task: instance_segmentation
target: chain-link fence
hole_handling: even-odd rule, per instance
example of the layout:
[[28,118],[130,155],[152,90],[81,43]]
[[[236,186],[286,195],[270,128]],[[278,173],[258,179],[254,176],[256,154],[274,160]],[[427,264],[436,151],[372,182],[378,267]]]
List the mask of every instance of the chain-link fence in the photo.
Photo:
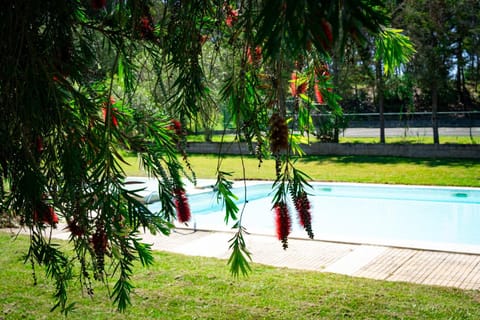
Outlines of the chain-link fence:
[[[386,128],[424,127],[432,127],[432,112],[412,112],[410,113],[384,113],[385,125]],[[437,115],[438,127],[480,127],[480,111],[462,111],[460,112],[438,112]],[[380,113],[363,113],[349,114],[347,113],[343,115],[344,116],[347,128],[379,128],[380,120]],[[325,122],[325,119],[333,116],[329,114],[315,114],[313,117],[315,123]]]

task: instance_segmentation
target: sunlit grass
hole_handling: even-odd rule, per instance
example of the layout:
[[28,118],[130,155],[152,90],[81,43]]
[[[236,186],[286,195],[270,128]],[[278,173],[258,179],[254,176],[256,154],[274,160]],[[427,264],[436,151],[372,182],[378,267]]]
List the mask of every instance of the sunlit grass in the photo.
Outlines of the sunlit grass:
[[[100,284],[95,285],[95,297],[89,298],[75,282],[70,289],[71,300],[77,302],[78,309],[70,315],[70,319],[309,319],[337,319],[342,318],[365,319],[480,319],[480,297],[478,292],[411,284],[369,280],[329,274],[275,268],[253,264],[253,272],[247,279],[235,280],[230,276],[226,262],[222,260],[184,256],[156,251],[154,265],[148,269],[136,268],[134,281],[135,289],[132,298],[133,306],[124,314],[118,314],[108,297],[110,293]],[[480,187],[480,162],[472,160],[446,159],[414,159],[391,157],[345,156],[339,157],[309,156],[298,160],[297,166],[317,181],[331,181],[376,183],[466,186]],[[38,285],[33,287],[30,264],[24,264],[22,256],[27,252],[28,242],[23,236],[13,243],[5,233],[0,233],[0,245],[2,252],[0,259],[0,319],[58,319],[60,314],[48,312],[52,305],[53,286],[43,276],[43,270],[37,267]],[[273,180],[275,176],[274,160],[265,158],[261,163],[253,157],[202,155],[190,155],[189,160],[198,178],[214,178],[219,163],[223,171],[232,172],[232,178]],[[146,175],[139,167],[136,155],[125,154],[125,160],[131,164],[122,166],[130,177]]]
[[[480,296],[478,292],[439,287],[371,280],[332,274],[285,269],[253,264],[253,271],[249,277],[236,280],[229,274],[225,261],[211,258],[192,257],[155,251],[153,265],[148,268],[135,267],[134,286],[132,297],[132,305],[123,315],[117,312],[109,299],[107,290],[99,283],[94,283],[94,296],[90,297],[81,291],[78,283],[73,283],[69,290],[70,302],[76,302],[76,309],[67,319],[287,319],[480,319]],[[53,304],[52,296],[54,285],[45,279],[41,268],[37,268],[38,285],[32,286],[30,263],[24,264],[22,256],[28,248],[28,239],[22,236],[14,241],[5,233],[0,232],[0,245],[2,252],[0,259],[0,319],[60,319],[58,312],[48,312]]]
[[[459,186],[469,186],[480,187],[480,162],[473,160],[451,159],[416,159],[393,157],[354,156],[309,156],[297,160],[297,167],[304,171],[315,181],[397,184],[420,185]],[[203,155],[193,154],[188,157],[197,178],[215,178],[217,166],[220,160],[221,171],[231,172],[234,179],[264,180],[275,180],[275,164],[273,159],[266,159],[261,162],[253,157],[227,156],[220,158],[215,155]],[[123,167],[128,176],[144,176],[145,172],[140,169],[136,157],[125,157],[131,165]]]
[[[433,138],[428,136],[405,136],[403,137],[386,137],[386,144],[433,144]],[[440,136],[440,144],[480,144],[480,136]],[[380,137],[351,137],[339,136],[339,143],[380,143]],[[232,134],[225,135],[214,135],[210,138],[212,142],[233,142],[238,141],[238,137]],[[306,136],[307,135],[301,137],[297,135],[301,143],[306,143],[304,144],[320,142],[314,135]],[[195,135],[187,135],[187,142],[205,142],[205,136],[200,134]]]

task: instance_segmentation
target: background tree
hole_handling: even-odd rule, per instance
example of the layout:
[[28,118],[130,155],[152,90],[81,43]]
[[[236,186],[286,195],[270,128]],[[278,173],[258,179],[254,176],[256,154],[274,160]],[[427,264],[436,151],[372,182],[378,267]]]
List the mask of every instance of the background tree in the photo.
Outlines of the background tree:
[[469,43],[473,43],[478,35],[473,25],[478,17],[478,1],[405,1],[398,18],[398,22],[411,38],[415,45],[417,52],[407,72],[416,80],[417,88],[421,95],[426,94],[430,95],[430,102],[432,113],[432,124],[434,136],[434,143],[439,143],[437,111],[443,110],[471,110],[479,106],[469,92],[468,86],[465,81],[464,72],[467,60],[471,60],[475,54],[468,51]]
[[[378,36],[363,42],[346,40],[344,50],[332,55],[331,70],[334,75],[335,91],[342,98],[340,105],[348,119],[352,119],[351,113],[362,113],[379,112],[383,95],[383,108],[385,112],[399,113],[400,121],[412,111],[432,111],[432,84],[430,80],[433,75],[438,86],[437,110],[458,112],[478,110],[478,101],[477,60],[476,46],[471,45],[478,42],[478,1],[467,1],[443,1],[439,2],[423,1],[385,1],[385,7],[392,19],[388,26],[394,29],[403,29],[402,34],[410,37],[417,52],[410,63],[403,63],[401,69],[390,68],[391,74],[380,73],[383,68],[383,62],[375,59],[375,39],[380,40]],[[344,56],[340,63],[335,63],[335,56]],[[452,122],[460,115],[449,116]],[[380,124],[380,134],[382,139],[382,124]],[[383,90],[378,90],[378,86],[383,86]],[[377,81],[382,78],[383,82]],[[435,18],[438,22],[434,23]]]
[[408,62],[415,52],[415,51],[409,38],[401,34],[402,30],[389,28],[385,28],[377,37],[375,40],[375,51],[374,56],[376,61],[375,66],[377,97],[379,107],[380,129],[380,143],[385,143],[384,97],[385,85],[383,74],[390,75],[394,74],[395,69]]
[[[447,83],[449,68],[448,62],[449,52],[449,48],[446,35],[452,26],[450,21],[451,13],[450,8],[445,1],[411,1],[405,10],[404,17],[404,23],[411,26],[409,29],[410,35],[416,46],[420,48],[412,64],[413,70],[420,82],[424,84],[431,96],[432,124],[434,144],[439,144],[438,123],[437,113],[439,108],[439,97],[440,93],[443,89],[448,87]],[[413,24],[417,27],[412,28]]]
[[458,104],[461,108],[472,105],[474,100],[473,91],[477,90],[475,84],[469,84],[466,75],[466,69],[468,68],[469,62],[478,59],[478,46],[473,45],[478,43],[479,34],[478,23],[480,12],[480,4],[478,1],[466,0],[453,3],[453,14],[454,26],[450,33],[450,37],[454,47],[454,54],[453,61],[457,64],[452,68],[456,69],[455,78],[455,87]]

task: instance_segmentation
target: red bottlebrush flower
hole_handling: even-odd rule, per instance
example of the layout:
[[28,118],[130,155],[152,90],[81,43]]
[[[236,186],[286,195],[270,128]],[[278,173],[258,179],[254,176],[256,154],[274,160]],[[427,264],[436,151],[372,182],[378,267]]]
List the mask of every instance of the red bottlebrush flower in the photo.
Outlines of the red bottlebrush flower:
[[273,113],[271,117],[269,122],[270,126],[269,138],[270,142],[270,148],[272,153],[276,154],[282,150],[286,150],[289,146],[288,137],[289,132],[288,131],[288,127],[285,119],[277,113]]
[[255,57],[258,61],[259,60],[262,58],[262,48],[260,46],[256,46],[255,51]]
[[311,207],[310,202],[306,193],[307,192],[303,192],[298,196],[294,196],[293,199],[296,210],[298,214],[299,220],[300,225],[305,229],[309,237],[309,238],[313,239],[314,235],[312,230],[311,219]]
[[96,258],[97,267],[101,274],[102,272],[103,274],[104,266],[104,260],[107,248],[108,242],[107,234],[106,233],[103,225],[98,223],[95,233],[92,235],[91,242],[92,243]]
[[226,12],[227,16],[225,22],[228,27],[232,27],[238,20],[238,9],[232,9],[231,6],[226,6]]
[[112,112],[111,118],[112,122],[112,123],[116,128],[118,125],[118,121],[115,115],[115,114],[117,110],[117,108],[112,108],[111,112]]
[[96,10],[98,10],[104,8],[106,5],[106,0],[92,0],[91,3],[92,8]]
[[82,236],[84,233],[84,231],[82,227],[78,225],[78,222],[74,219],[75,220],[68,221],[67,227],[70,232],[75,236]]
[[[330,74],[328,70],[328,65],[324,64],[322,64],[315,67],[315,83],[314,90],[315,96],[317,103],[322,104],[326,103],[325,102],[325,101],[319,87],[319,79],[323,79],[323,81],[329,80]],[[326,90],[331,91],[331,87]]]
[[[117,108],[112,108],[111,111],[111,121],[113,125],[113,126],[117,127],[118,125],[118,121],[115,115],[115,113],[117,110]],[[104,121],[107,121],[107,108],[105,107],[103,107],[102,110]]]
[[174,131],[178,135],[182,135],[182,126],[181,122],[175,119],[172,119],[171,122],[170,129]]
[[260,46],[256,46],[256,47],[253,53],[250,47],[247,48],[247,55],[248,63],[251,64],[257,63],[261,61],[262,57],[262,49]]
[[297,96],[297,75],[294,71],[291,75],[290,87],[290,91],[292,95],[293,96]]
[[34,222],[39,222],[52,225],[52,226],[56,226],[57,223],[58,225],[59,220],[58,216],[55,212],[53,207],[45,204],[46,203],[40,202],[36,207],[34,210],[33,216]]
[[102,228],[97,228],[96,232],[92,235],[92,241],[95,252],[104,254],[106,251],[108,241],[107,236],[104,229]]
[[176,188],[174,191],[174,200],[176,208],[177,216],[178,221],[181,223],[185,223],[189,221],[191,217],[191,213],[187,197],[184,189],[182,188]]
[[318,83],[315,83],[314,87],[314,91],[317,103],[319,104],[323,104],[325,103],[322,95],[319,88]]
[[291,95],[295,97],[306,92],[308,88],[308,83],[305,81],[302,82],[302,81],[298,79],[296,72],[293,72],[291,75],[290,87]]
[[[111,123],[116,127],[118,126],[118,122],[117,118],[115,114],[117,113],[118,109],[116,108],[111,108],[110,114],[111,113],[110,117],[111,119]],[[103,103],[104,107],[102,109],[103,116],[105,123],[107,120],[107,116],[108,110],[106,104],[107,103]],[[113,96],[110,96],[109,101],[110,102],[108,102],[110,106],[113,106],[116,102]]]
[[247,60],[249,64],[253,64],[253,60],[254,60],[252,56],[251,49],[249,46],[247,49]]
[[140,22],[141,20],[141,24],[144,29],[151,29],[150,23],[150,19],[148,17],[144,16],[142,16]]
[[154,30],[152,18],[150,15],[145,15],[147,16],[143,16],[140,18],[140,22],[138,27],[141,37],[145,39],[150,38],[153,36],[153,30]]
[[277,236],[279,240],[281,240],[284,249],[288,249],[288,237],[291,231],[291,218],[288,209],[287,205],[283,202],[279,202],[274,205],[275,216],[276,230]]
[[53,207],[49,207],[49,213],[48,217],[50,224],[54,225],[58,224],[59,220],[58,215],[54,212],[54,208]]
[[36,141],[36,149],[39,154],[43,152],[44,151],[43,138],[41,136],[37,136]]

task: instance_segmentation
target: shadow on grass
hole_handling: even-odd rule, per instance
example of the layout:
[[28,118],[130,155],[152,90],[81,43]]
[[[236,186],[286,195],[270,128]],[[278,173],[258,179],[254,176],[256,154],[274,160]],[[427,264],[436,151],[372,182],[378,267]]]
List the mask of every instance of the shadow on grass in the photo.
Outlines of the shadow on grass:
[[417,158],[398,157],[376,156],[307,156],[300,159],[299,161],[307,163],[312,162],[318,162],[319,164],[329,162],[344,164],[411,164],[435,167],[441,166],[464,167],[478,166],[479,164],[478,160],[472,159],[453,159]]
[[[442,166],[463,167],[479,166],[480,162],[476,159],[466,159],[444,158],[440,159],[432,158],[414,158],[402,157],[380,156],[361,156],[357,155],[351,156],[310,156],[306,155],[298,159],[299,162],[309,163],[316,162],[319,164],[325,163],[350,164],[410,164],[434,167]],[[237,155],[199,154],[190,154],[191,157],[202,157],[214,159],[223,158],[241,158],[257,160],[256,156],[250,154],[241,156]],[[272,160],[272,158],[266,158],[263,160]]]

